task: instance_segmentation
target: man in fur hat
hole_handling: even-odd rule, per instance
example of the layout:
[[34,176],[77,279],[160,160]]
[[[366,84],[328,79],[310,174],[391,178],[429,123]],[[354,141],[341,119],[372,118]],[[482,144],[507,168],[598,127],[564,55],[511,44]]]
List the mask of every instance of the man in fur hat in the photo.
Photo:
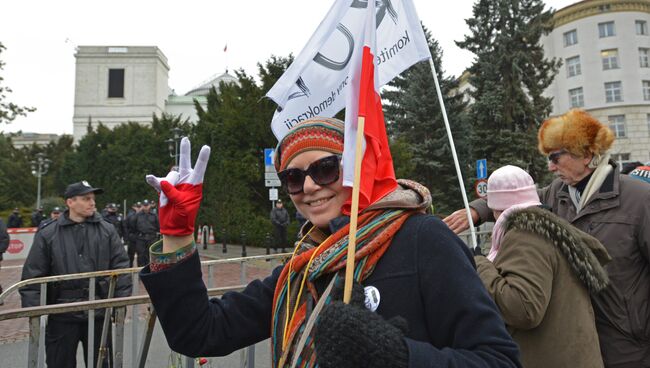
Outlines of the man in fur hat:
[[[609,151],[614,140],[613,131],[582,110],[572,110],[564,115],[546,120],[538,131],[538,145],[540,152],[548,157],[548,169],[557,177],[550,185],[540,190],[539,195],[542,203],[552,208],[553,212],[568,221],[576,227],[600,240],[614,260],[605,267],[610,279],[610,286],[594,298],[593,303],[603,359],[607,368],[628,368],[650,367],[650,227],[650,187],[639,180],[620,174],[616,162],[610,159]],[[470,204],[474,224],[494,220],[485,200],[478,200]],[[457,233],[469,228],[464,209],[455,212],[443,221]]]

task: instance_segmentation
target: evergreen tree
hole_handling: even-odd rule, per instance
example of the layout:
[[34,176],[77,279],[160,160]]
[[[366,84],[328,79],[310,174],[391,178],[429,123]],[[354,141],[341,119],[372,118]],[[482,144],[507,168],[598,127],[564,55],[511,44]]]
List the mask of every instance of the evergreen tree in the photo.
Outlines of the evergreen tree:
[[153,189],[144,182],[145,175],[150,174],[163,177],[174,165],[174,158],[170,157],[166,140],[170,138],[172,128],[180,128],[184,135],[188,135],[191,129],[188,121],[176,116],[164,114],[160,117],[154,116],[150,127],[131,122],[109,129],[101,123],[95,128],[89,128],[88,132],[79,142],[76,150],[67,154],[63,165],[57,172],[57,186],[63,187],[68,184],[86,179],[93,185],[104,189],[106,193],[98,197],[98,208],[102,208],[108,202],[122,203],[125,199],[129,207],[133,202],[145,199],[154,199],[158,196]]
[[31,174],[29,161],[22,151],[14,148],[10,137],[0,133],[0,172],[3,173],[0,177],[0,210],[23,206],[28,207],[32,207],[35,202],[36,194],[36,178]]
[[254,79],[242,70],[236,72],[238,84],[220,84],[219,91],[212,89],[207,97],[207,106],[204,110],[199,104],[195,104],[199,119],[192,136],[195,143],[194,149],[198,150],[202,144],[210,144],[212,151],[204,182],[203,202],[197,223],[214,224],[219,233],[226,229],[230,241],[241,241],[241,235],[245,232],[248,243],[263,244],[266,233],[271,231],[269,217],[271,206],[268,196],[268,189],[264,184],[264,164],[263,149],[274,147],[277,143],[270,128],[270,123],[276,105],[264,97],[265,93],[283,73],[290,63],[291,58],[272,57],[265,65],[258,65],[261,85],[257,84]]
[[[393,155],[396,172],[419,182],[428,187],[432,194],[434,210],[439,213],[448,213],[454,209],[462,206],[462,197],[459,191],[458,181],[452,154],[434,82],[429,63],[423,62],[412,67],[389,84],[390,88],[381,94],[387,102],[384,107],[388,130],[392,140],[391,149]],[[455,93],[459,83],[452,77],[445,77],[441,62],[442,52],[436,40],[432,38],[431,34],[425,27],[425,34],[435,66],[456,148],[462,168],[466,168],[469,159],[467,145],[467,125],[463,116],[465,105],[462,95]]]
[[472,124],[471,145],[474,158],[487,158],[489,167],[494,169],[507,164],[517,165],[528,171],[537,181],[543,182],[547,176],[546,163],[537,150],[537,131],[542,121],[547,118],[551,110],[551,97],[543,97],[543,92],[552,82],[560,63],[554,59],[550,60],[545,58],[540,38],[552,29],[552,11],[544,11],[544,2],[540,0],[480,0],[473,6],[473,17],[466,20],[471,32],[457,45],[476,54],[474,64],[468,69],[471,75],[469,81],[473,89],[470,94],[473,100],[470,109],[470,120]]

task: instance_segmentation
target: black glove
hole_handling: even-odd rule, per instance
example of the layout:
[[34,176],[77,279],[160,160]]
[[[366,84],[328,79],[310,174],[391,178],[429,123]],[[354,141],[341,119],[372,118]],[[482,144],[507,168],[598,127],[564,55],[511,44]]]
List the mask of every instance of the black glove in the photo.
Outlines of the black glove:
[[340,368],[387,367],[404,368],[408,367],[408,351],[404,338],[407,323],[402,317],[396,317],[388,321],[376,313],[370,311],[364,307],[365,296],[363,287],[355,282],[350,304],[343,304],[340,297],[342,287],[336,286],[332,293],[333,302],[323,310],[316,326],[314,339],[318,366],[322,368]]

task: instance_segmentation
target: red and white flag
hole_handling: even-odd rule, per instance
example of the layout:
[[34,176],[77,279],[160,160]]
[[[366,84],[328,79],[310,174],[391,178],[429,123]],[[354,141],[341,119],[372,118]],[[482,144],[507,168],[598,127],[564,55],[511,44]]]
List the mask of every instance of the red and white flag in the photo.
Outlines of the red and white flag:
[[[363,115],[366,120],[364,152],[362,167],[359,208],[363,209],[395,188],[396,183],[378,90],[413,64],[431,57],[425,36],[411,0],[384,0],[380,2],[353,0],[337,0],[299,55],[266,95],[279,105],[271,123],[272,130],[278,140],[282,139],[288,130],[299,122],[315,116],[332,117],[344,108],[346,109],[345,130],[345,147],[343,157],[343,183],[347,186],[353,186],[354,174],[355,140],[358,116]],[[349,204],[343,207],[345,212],[349,211]]]
[[[352,84],[346,103],[344,162],[353,164],[357,148],[355,144],[359,118],[365,119],[365,126],[363,132],[365,140],[361,171],[359,206],[360,211],[392,191],[397,187],[392,158],[389,148],[381,100],[376,69],[376,11],[374,1],[369,1],[366,14],[364,36],[360,45],[363,51],[359,53],[353,63],[351,76]],[[344,170],[344,185],[351,186],[354,178],[354,165],[345,165]],[[351,204],[349,199],[343,207],[343,213],[349,213]]]

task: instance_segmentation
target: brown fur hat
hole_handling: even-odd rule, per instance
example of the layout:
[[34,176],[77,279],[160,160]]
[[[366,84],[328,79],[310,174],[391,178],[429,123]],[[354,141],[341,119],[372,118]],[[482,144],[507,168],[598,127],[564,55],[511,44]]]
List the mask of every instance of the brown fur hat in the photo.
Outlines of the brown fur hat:
[[615,138],[613,133],[609,127],[601,123],[585,111],[577,109],[573,109],[563,115],[544,121],[538,132],[538,149],[542,154],[547,155],[552,152],[564,149],[568,151],[573,155],[577,157],[584,157],[591,153],[595,155],[602,155],[610,148]]

